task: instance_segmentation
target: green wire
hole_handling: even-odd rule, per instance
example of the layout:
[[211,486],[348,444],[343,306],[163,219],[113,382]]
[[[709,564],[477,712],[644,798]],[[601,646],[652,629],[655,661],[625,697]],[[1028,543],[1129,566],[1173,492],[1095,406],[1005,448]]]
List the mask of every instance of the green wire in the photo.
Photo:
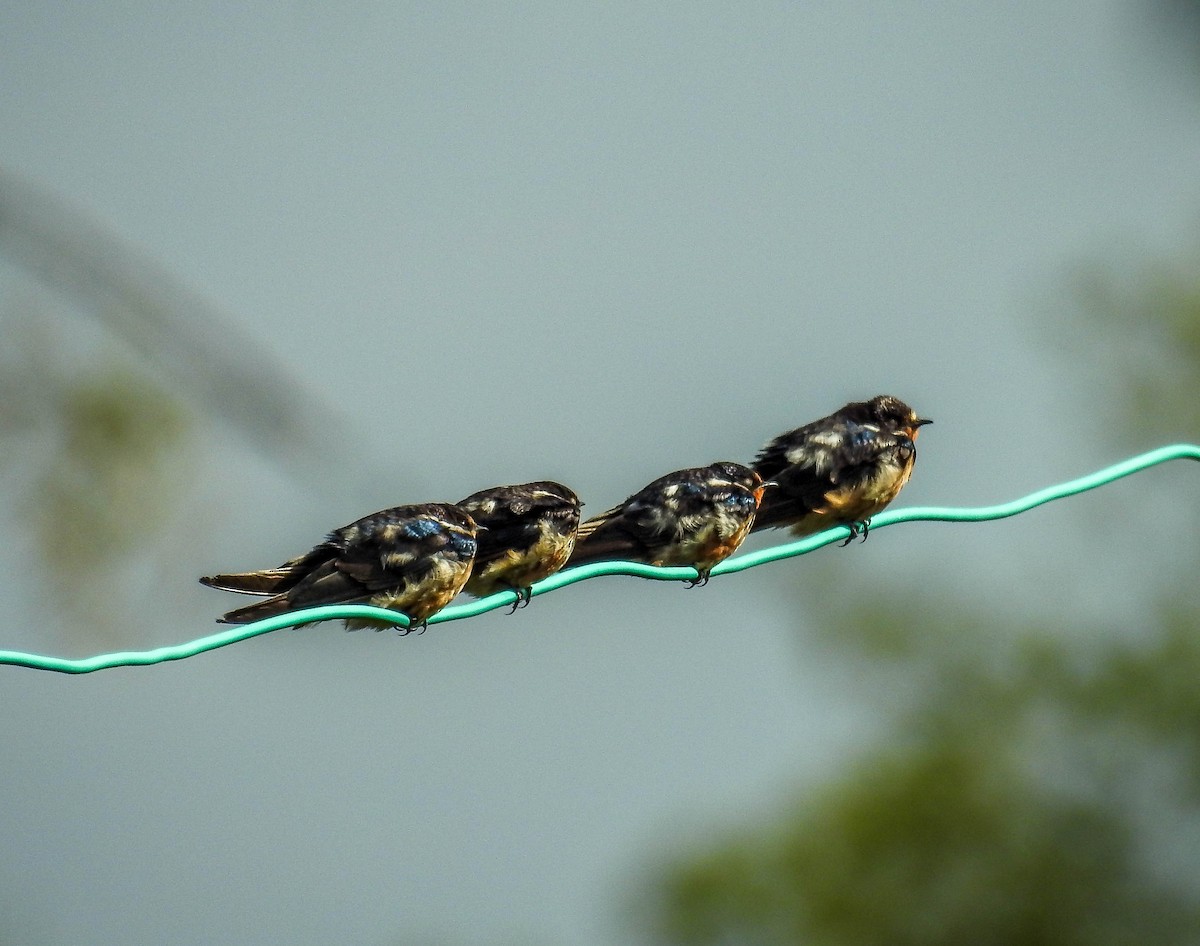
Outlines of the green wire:
[[[120,666],[141,666],[186,658],[280,629],[320,621],[349,618],[372,618],[407,628],[409,620],[401,613],[362,605],[333,605],[289,613],[180,644],[147,651],[103,654],[79,660],[0,650],[0,663],[76,675]],[[884,511],[871,519],[871,531],[904,522],[925,521],[981,522],[1013,516],[1049,502],[1091,490],[1146,469],[1176,459],[1200,460],[1200,446],[1178,443],[1141,454],[1091,474],[1041,490],[1011,502],[976,508],[921,507]],[[698,575],[691,567],[659,567],[627,562],[601,562],[565,570],[533,585],[532,595],[539,596],[577,582],[605,575],[626,575],[658,580],[694,580]],[[714,577],[805,554],[851,536],[848,526],[838,526],[798,541],[730,558],[711,569]],[[443,610],[429,619],[429,625],[472,617],[515,603],[516,593],[506,591]]]

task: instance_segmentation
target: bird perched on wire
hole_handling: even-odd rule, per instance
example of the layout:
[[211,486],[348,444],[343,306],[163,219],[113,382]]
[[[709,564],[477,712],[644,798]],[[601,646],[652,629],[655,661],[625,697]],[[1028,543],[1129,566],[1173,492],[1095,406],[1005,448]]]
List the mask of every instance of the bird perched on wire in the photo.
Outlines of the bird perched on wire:
[[754,470],[735,462],[717,462],[708,466],[675,471],[652,482],[619,505],[581,525],[568,566],[601,561],[631,561],[662,566],[692,566],[699,574],[689,585],[705,584],[713,567],[736,550],[750,530],[764,490],[764,482]]
[[[302,609],[332,604],[365,604],[402,612],[409,620],[409,630],[423,628],[429,618],[448,604],[462,589],[469,576],[477,545],[477,527],[470,515],[454,505],[433,503],[399,506],[374,513],[333,532],[307,554],[294,558],[275,568],[236,574],[221,574],[199,579],[206,586],[239,593],[268,596],[265,601],[230,611],[218,619],[220,623],[243,624]],[[346,629],[395,626],[368,619],[347,619]]]
[[513,611],[530,601],[532,584],[551,575],[563,567],[572,551],[580,521],[581,502],[573,491],[557,482],[540,481],[523,484],[497,487],[476,492],[457,503],[482,528],[470,576],[464,590],[479,598],[504,590],[513,590],[517,595]]
[[860,534],[866,538],[871,517],[886,507],[909,480],[916,455],[915,442],[921,427],[933,421],[920,417],[900,399],[885,394],[865,401],[850,403],[830,415],[776,437],[763,448],[752,466],[763,478],[779,484],[763,500],[753,527],[754,531],[776,527],[790,527],[796,535],[808,535],[841,524],[850,526],[849,541]]

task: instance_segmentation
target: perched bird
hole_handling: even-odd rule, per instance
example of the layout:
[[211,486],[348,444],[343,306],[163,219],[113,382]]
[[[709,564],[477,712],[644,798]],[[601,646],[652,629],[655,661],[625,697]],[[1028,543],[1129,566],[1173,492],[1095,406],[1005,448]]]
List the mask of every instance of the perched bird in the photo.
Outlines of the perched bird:
[[464,590],[478,598],[504,590],[516,591],[513,611],[530,601],[532,584],[558,571],[566,562],[574,546],[580,519],[580,500],[572,490],[554,481],[539,481],[523,484],[497,487],[476,492],[455,504],[470,515],[481,528],[473,566]]
[[[222,590],[269,597],[264,601],[231,611],[219,619],[219,623],[242,624],[301,609],[334,604],[366,604],[402,612],[410,621],[409,630],[421,627],[461,591],[469,575],[477,546],[477,526],[469,514],[451,504],[416,504],[382,510],[328,534],[327,539],[306,554],[290,560],[276,568],[238,574],[225,574],[200,578],[201,583]],[[395,626],[372,620],[347,619],[346,628]]]
[[851,534],[847,541],[868,532],[870,519],[893,500],[910,477],[916,455],[915,442],[921,427],[933,421],[918,416],[909,406],[895,397],[882,395],[863,402],[853,402],[826,417],[776,437],[763,448],[752,466],[762,477],[779,485],[764,498],[752,529],[790,527],[796,535],[812,534],[840,524],[849,525]]
[[690,585],[707,583],[711,568],[734,552],[749,532],[765,488],[762,479],[754,470],[734,462],[718,462],[708,466],[677,471],[655,480],[617,506],[581,525],[569,566],[600,561],[631,561],[663,566],[693,566],[700,575]]

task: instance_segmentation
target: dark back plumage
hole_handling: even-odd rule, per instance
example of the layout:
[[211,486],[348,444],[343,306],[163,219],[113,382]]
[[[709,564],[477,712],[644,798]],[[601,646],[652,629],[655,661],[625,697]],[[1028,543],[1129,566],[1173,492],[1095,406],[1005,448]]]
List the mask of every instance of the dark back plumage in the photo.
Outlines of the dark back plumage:
[[706,466],[676,471],[654,480],[620,504],[581,525],[569,565],[599,561],[622,560],[675,565],[694,565],[705,575],[708,568],[735,549],[749,527],[762,494],[762,481],[756,472],[741,464],[725,461]]
[[577,495],[567,487],[554,481],[537,481],[530,483],[490,488],[472,494],[455,504],[470,515],[483,530],[478,535],[478,547],[475,560],[476,570],[510,550],[527,548],[539,540],[546,526],[561,534],[574,533],[580,521],[582,505]]
[[332,532],[312,550],[273,569],[245,573],[217,575],[200,579],[207,586],[230,591],[271,596],[258,604],[228,612],[221,620],[227,623],[246,623],[270,616],[319,605],[358,603],[395,606],[415,621],[423,621],[458,593],[466,579],[476,550],[476,525],[468,513],[451,504],[432,503],[400,506],[376,512]]
[[565,563],[574,546],[582,505],[577,495],[567,487],[554,481],[538,481],[529,483],[490,488],[470,495],[456,504],[474,517],[480,528],[475,561],[465,591],[480,598],[499,591],[513,590],[518,596],[513,608],[529,601],[532,584],[558,571]]
[[858,515],[867,518],[884,506],[907,480],[915,453],[915,442],[919,428],[929,423],[898,398],[884,394],[865,401],[853,402],[825,417],[777,436],[764,447],[754,462],[754,469],[765,479],[778,484],[764,496],[753,530],[790,525],[802,532],[822,529],[841,522],[853,522]]

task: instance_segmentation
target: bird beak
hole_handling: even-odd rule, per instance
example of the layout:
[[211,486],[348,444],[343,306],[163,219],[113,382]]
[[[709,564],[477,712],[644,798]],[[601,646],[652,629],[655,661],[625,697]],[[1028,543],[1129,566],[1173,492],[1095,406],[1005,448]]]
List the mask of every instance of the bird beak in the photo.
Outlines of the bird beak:
[[933,424],[932,420],[924,418],[915,418],[912,422],[907,431],[910,439],[915,442],[919,434],[919,429],[923,426]]
[[765,491],[769,488],[780,484],[772,480],[763,482],[752,491],[756,501],[756,505],[761,503]]

